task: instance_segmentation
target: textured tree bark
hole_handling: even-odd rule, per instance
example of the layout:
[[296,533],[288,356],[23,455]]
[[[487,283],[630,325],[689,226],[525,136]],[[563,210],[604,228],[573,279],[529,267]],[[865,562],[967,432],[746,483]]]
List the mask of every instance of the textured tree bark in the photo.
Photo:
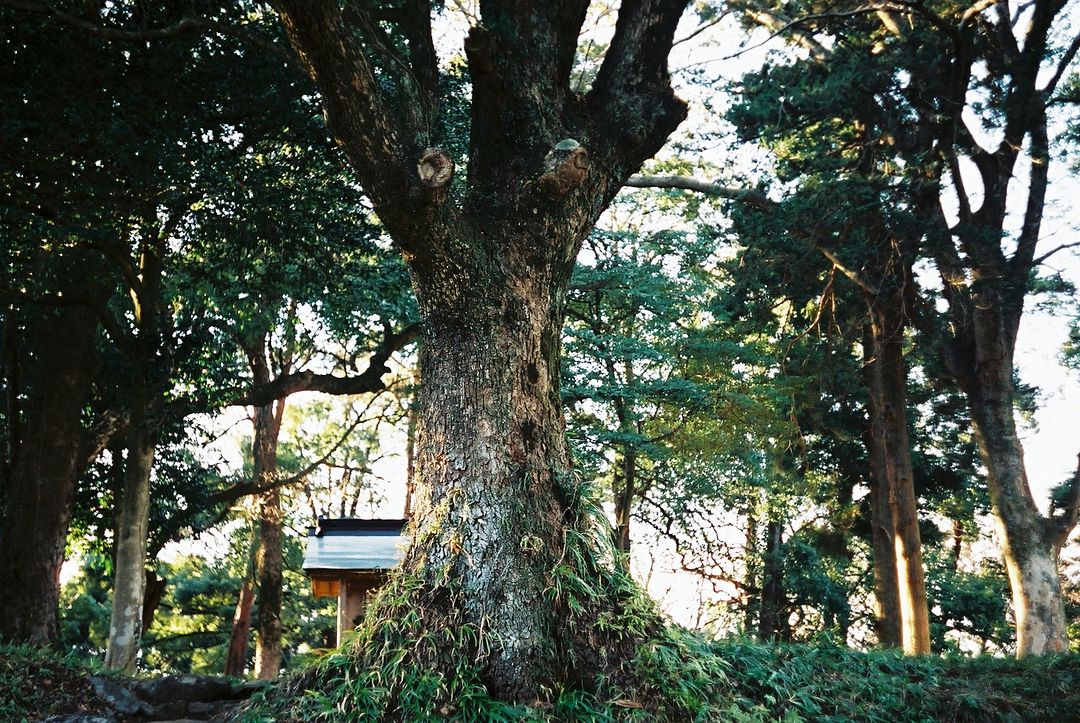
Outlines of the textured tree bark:
[[[891,505],[889,504],[888,477],[875,458],[875,453],[871,451],[870,505],[871,511],[874,587],[874,624],[879,646],[886,648],[898,648],[902,646],[900,599],[896,571],[895,548],[893,542],[895,536]],[[875,443],[868,441],[868,449]]]
[[[905,322],[902,298],[887,297],[880,301],[874,300],[869,304],[868,359],[866,364],[867,402],[870,419],[870,453],[874,475],[878,480],[877,499],[870,502],[882,518],[887,514],[891,520],[892,570],[882,570],[882,576],[895,576],[900,625],[900,637],[905,654],[922,654],[930,652],[929,622],[917,505],[914,490],[910,440],[908,434],[906,392],[907,375],[903,352]],[[879,533],[875,526],[875,552],[883,548],[884,540],[878,541]]]
[[242,676],[246,669],[248,660],[249,640],[254,599],[254,560],[251,560],[242,583],[234,615],[224,670],[224,674],[228,676]]
[[[257,501],[257,543],[255,557],[258,597],[258,610],[256,620],[255,674],[258,679],[273,679],[280,673],[282,657],[281,627],[283,548],[283,516],[280,487],[275,487],[259,495]],[[286,402],[282,400],[254,408],[253,420],[253,477],[259,486],[269,484],[277,474],[277,452],[280,430]],[[271,373],[267,350],[270,334],[262,334],[246,350],[255,386],[261,386],[270,383]]]
[[566,530],[566,479],[571,464],[564,434],[559,387],[559,344],[567,279],[543,278],[521,263],[472,270],[487,279],[472,286],[476,294],[462,295],[455,280],[420,270],[413,277],[427,320],[420,358],[422,379],[417,454],[418,494],[414,502],[415,541],[404,567],[418,573],[431,588],[444,588],[447,577],[454,580],[462,595],[464,621],[487,629],[498,642],[485,666],[496,693],[514,700],[538,695],[541,686],[559,678],[561,615],[546,590],[551,569],[557,564]]
[[259,496],[259,517],[260,541],[257,560],[258,570],[258,605],[255,669],[256,677],[265,680],[276,678],[281,669],[282,657],[282,626],[281,621],[282,599],[283,540],[283,514],[279,490],[276,489]]
[[34,310],[40,312],[28,330],[29,352],[36,362],[23,377],[25,398],[20,403],[24,415],[18,449],[7,484],[5,514],[0,528],[0,640],[41,644],[56,644],[58,632],[59,577],[65,549],[82,440],[81,417],[99,361],[93,347],[99,324],[93,311],[81,306],[69,306],[50,311]]
[[[658,150],[687,112],[672,91],[665,61],[687,0],[624,0],[610,47],[589,94],[580,97],[570,90],[570,73],[587,0],[555,0],[549,3],[485,2],[465,44],[472,84],[468,175],[459,190],[433,142],[430,116],[439,106],[428,3],[406,4],[410,71],[394,78],[394,89],[378,81],[369,54],[378,55],[378,43],[359,44],[336,5],[285,0],[278,6],[288,37],[319,88],[331,128],[408,265],[424,322],[412,542],[397,579],[417,581],[414,607],[437,621],[478,631],[474,650],[439,650],[420,662],[425,670],[440,670],[462,651],[481,668],[482,683],[500,699],[527,702],[543,700],[564,683],[601,673],[626,675],[612,660],[629,654],[636,641],[598,632],[590,623],[616,613],[622,600],[599,592],[574,616],[552,584],[556,568],[569,560],[570,535],[580,527],[577,486],[572,482],[559,393],[559,348],[569,276],[582,241],[627,177]],[[600,576],[598,566],[584,574]]]
[[[141,644],[150,497],[150,478],[155,455],[157,436],[149,414],[133,414],[128,439],[123,491],[120,504],[116,535],[116,552],[112,612],[110,623],[109,640],[104,662],[107,668],[129,672],[134,672]],[[145,380],[138,375],[132,379],[133,408],[146,410],[148,392]]]
[[1067,625],[1058,566],[1058,557],[1063,538],[1052,531],[1052,526],[1038,510],[1032,497],[1025,470],[1022,445],[1017,434],[1013,414],[1014,398],[1011,355],[1008,363],[994,363],[989,357],[979,369],[981,380],[978,390],[969,396],[972,416],[981,457],[986,466],[994,515],[1010,582],[1017,635],[1017,653],[1019,657],[1066,651],[1068,646]]

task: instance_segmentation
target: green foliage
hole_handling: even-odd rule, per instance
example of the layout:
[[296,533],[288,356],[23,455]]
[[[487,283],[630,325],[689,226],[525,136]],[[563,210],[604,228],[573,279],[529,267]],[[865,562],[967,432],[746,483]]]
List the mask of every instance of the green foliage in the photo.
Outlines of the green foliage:
[[887,652],[861,653],[837,646],[829,640],[809,645],[782,646],[729,642],[715,644],[713,651],[730,662],[741,709],[758,715],[760,720],[851,721],[1005,721],[1073,719],[1080,703],[1076,685],[1080,678],[1080,657],[1071,655],[1024,659],[940,657],[907,657]]
[[931,611],[931,635],[934,648],[938,650],[958,650],[957,637],[946,635],[950,631],[959,633],[981,645],[982,649],[992,652],[1000,652],[1014,641],[1014,632],[1007,615],[1007,602],[1009,595],[1008,579],[1002,564],[999,560],[985,560],[974,570],[959,569],[950,555],[939,548],[930,548],[924,557],[927,567],[927,590]]
[[[142,668],[161,673],[222,674],[233,616],[247,564],[251,540],[249,530],[244,528],[232,536],[233,550],[215,559],[185,554],[168,563],[159,562],[156,571],[166,582],[165,592],[151,626],[144,634]],[[107,640],[110,611],[110,568],[108,558],[90,554],[84,559],[81,571],[63,587],[61,602],[61,646],[84,660],[99,658],[104,652]],[[317,646],[335,626],[335,601],[312,599],[309,581],[301,569],[303,553],[301,540],[286,534],[283,579],[282,642],[285,668],[299,668],[312,648]]]

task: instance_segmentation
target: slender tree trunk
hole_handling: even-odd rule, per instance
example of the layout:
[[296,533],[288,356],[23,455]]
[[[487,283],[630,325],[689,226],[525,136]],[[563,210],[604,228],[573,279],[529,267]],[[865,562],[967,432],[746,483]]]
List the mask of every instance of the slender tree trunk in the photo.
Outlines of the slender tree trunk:
[[620,468],[614,479],[616,483],[614,491],[615,503],[615,536],[616,548],[623,553],[624,564],[629,565],[631,547],[630,528],[631,522],[630,518],[634,496],[636,492],[636,448],[631,444],[625,444],[617,462]]
[[[881,404],[868,404],[869,423],[865,438],[870,460],[870,505],[873,555],[875,628],[879,646],[886,648],[899,648],[902,644],[900,596],[894,542],[895,530],[890,499],[890,476],[886,463],[887,456],[882,444],[886,436],[884,417],[881,413]],[[864,348],[870,356],[875,345],[872,326],[868,321],[865,328]],[[869,377],[872,366],[866,365],[863,372]],[[874,382],[868,378],[865,383],[868,390],[873,386]]]
[[227,676],[242,676],[246,670],[248,659],[249,643],[254,595],[255,546],[253,546],[246,567],[234,614],[224,671]]
[[[0,640],[54,645],[58,634],[59,577],[66,543],[82,438],[81,417],[99,361],[93,347],[99,324],[92,310],[79,306],[70,306],[40,315],[30,327],[27,343],[34,360],[33,373],[24,375],[21,434],[7,484],[4,515],[0,529]],[[11,418],[8,425],[19,426],[19,420]]]
[[157,611],[162,601],[167,585],[167,579],[159,578],[154,570],[149,569],[145,571],[144,597],[142,614],[143,630],[149,630],[152,626]]
[[1017,633],[1017,655],[1021,657],[1067,650],[1067,628],[1061,584],[1058,570],[1060,542],[1051,532],[1050,526],[1035,505],[1026,476],[1022,444],[1017,434],[1013,415],[1014,395],[1010,363],[995,364],[989,360],[980,370],[981,384],[977,392],[969,395],[972,416],[981,457],[987,469],[994,515],[1010,582]]
[[[868,409],[871,420],[871,452],[876,477],[883,479],[889,510],[892,521],[894,574],[896,578],[900,613],[900,632],[904,651],[909,654],[922,654],[930,652],[929,622],[917,505],[914,489],[910,439],[908,434],[906,392],[907,374],[903,353],[904,331],[904,307],[901,299],[893,297],[870,303],[870,326],[868,338],[871,344],[867,370]],[[880,498],[872,505],[882,505]]]
[[758,529],[756,513],[752,508],[747,515],[746,543],[744,547],[745,573],[743,585],[746,595],[746,605],[743,611],[743,630],[745,635],[750,635],[760,618],[761,598],[758,580]]
[[142,624],[150,501],[150,479],[156,450],[157,434],[153,426],[146,380],[139,374],[132,381],[133,408],[124,473],[124,485],[116,534],[116,551],[112,609],[108,645],[104,662],[107,668],[129,672],[134,672],[141,645]]
[[147,217],[145,235],[139,246],[138,270],[141,282],[131,293],[136,333],[127,352],[131,361],[130,410],[123,492],[119,501],[112,611],[108,644],[104,664],[108,668],[132,673],[135,669],[143,630],[142,614],[145,591],[151,477],[155,456],[163,398],[170,374],[162,345],[163,307],[162,274],[166,240],[152,211]]
[[260,495],[259,504],[259,547],[257,555],[258,581],[258,601],[255,670],[257,678],[265,680],[276,678],[282,667],[282,626],[281,622],[282,600],[283,540],[283,516],[280,491],[275,489]]
[[[275,487],[259,495],[257,505],[258,527],[258,546],[256,552],[256,566],[258,581],[258,609],[256,619],[256,634],[255,673],[258,679],[273,679],[280,673],[282,659],[282,628],[283,514],[280,488]],[[277,449],[285,400],[255,408],[253,443],[253,477],[261,484],[270,483],[277,474]],[[248,353],[255,384],[269,383],[270,373],[266,351],[268,334]]]
[[763,560],[762,590],[758,629],[759,637],[763,642],[775,639],[790,640],[791,633],[787,618],[787,606],[783,587],[782,540],[783,527],[780,522],[770,519],[766,531],[766,545]]

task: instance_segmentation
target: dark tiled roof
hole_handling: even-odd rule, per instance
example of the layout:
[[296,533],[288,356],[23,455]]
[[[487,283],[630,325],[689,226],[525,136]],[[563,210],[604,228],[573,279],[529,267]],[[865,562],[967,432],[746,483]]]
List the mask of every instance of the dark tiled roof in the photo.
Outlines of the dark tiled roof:
[[407,538],[401,533],[406,520],[398,519],[380,520],[341,519],[319,520],[317,527],[308,527],[307,545],[303,566],[305,572],[322,571],[351,571],[382,570],[392,568],[400,561]]

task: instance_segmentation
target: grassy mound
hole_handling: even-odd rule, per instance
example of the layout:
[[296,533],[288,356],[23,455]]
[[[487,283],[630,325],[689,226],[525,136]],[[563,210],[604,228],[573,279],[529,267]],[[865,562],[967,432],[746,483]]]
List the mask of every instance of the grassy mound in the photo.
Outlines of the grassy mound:
[[906,658],[896,653],[852,651],[829,642],[807,645],[771,645],[734,641],[707,644],[689,633],[671,630],[668,637],[642,646],[631,665],[652,677],[650,689],[623,698],[615,687],[554,691],[551,702],[517,707],[491,698],[467,669],[457,681],[403,669],[395,707],[384,708],[391,681],[379,678],[380,672],[357,670],[357,649],[340,650],[301,677],[292,679],[258,706],[246,709],[240,719],[248,723],[274,721],[451,720],[472,721],[732,721],[738,723],[776,721],[977,722],[1080,721],[1080,656],[1073,654],[1026,659],[939,657]]
[[733,641],[713,643],[682,629],[666,625],[653,603],[619,566],[611,564],[610,536],[603,514],[587,493],[580,493],[577,521],[567,529],[563,557],[551,572],[546,593],[566,615],[559,658],[565,666],[564,687],[544,691],[540,700],[514,705],[492,696],[484,684],[484,660],[494,642],[459,613],[465,607],[450,575],[436,585],[399,570],[371,602],[353,640],[241,711],[237,718],[244,723],[300,721],[520,721],[786,721],[1080,721],[1080,656],[1066,655],[1020,661],[986,658],[904,657],[894,653],[858,653],[830,642],[785,646]]
[[63,657],[50,650],[28,646],[0,645],[0,721],[39,721],[53,715],[79,712],[100,713],[104,709],[85,677],[92,671],[82,663],[70,657]]
[[817,721],[1011,721],[1080,721],[1080,656],[1073,654],[1015,660],[989,657],[909,657],[887,652],[858,652],[829,643],[813,645],[764,645],[752,643],[720,642],[711,647],[730,667],[730,679],[736,686],[738,708],[752,720]]

